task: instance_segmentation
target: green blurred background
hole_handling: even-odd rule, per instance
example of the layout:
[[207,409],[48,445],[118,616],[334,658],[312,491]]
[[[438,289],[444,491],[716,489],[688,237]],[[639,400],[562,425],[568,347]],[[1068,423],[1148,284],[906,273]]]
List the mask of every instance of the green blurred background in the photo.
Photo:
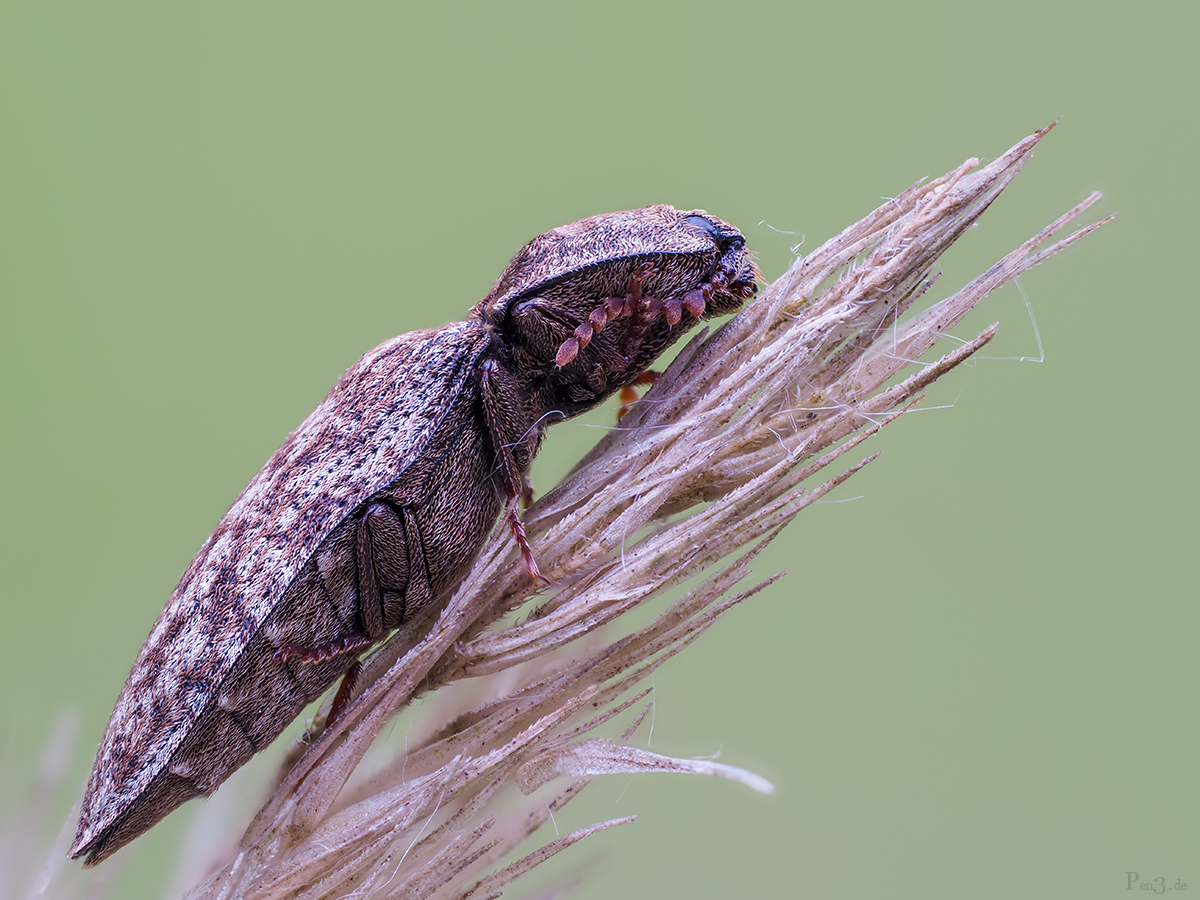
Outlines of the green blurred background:
[[[3,817],[17,807],[60,710],[75,708],[81,724],[67,780],[47,828],[52,834],[81,782],[129,665],[182,570],[242,486],[355,358],[394,334],[460,318],[527,238],[587,214],[660,202],[707,209],[741,226],[769,277],[880,202],[975,155],[990,159],[1039,126],[1063,118],[1017,181],[947,259],[934,295],[945,296],[1095,188],[1118,221],[1022,279],[1045,347],[1041,364],[1034,330],[1016,286],[992,296],[958,333],[1001,319],[1001,334],[974,367],[959,371],[873,445],[884,457],[796,523],[758,566],[791,573],[656,676],[655,750],[709,756],[766,774],[779,789],[767,798],[730,784],[667,776],[609,779],[559,817],[559,830],[636,811],[639,822],[591,840],[550,865],[552,880],[586,859],[595,863],[579,896],[1098,897],[1125,892],[1128,870],[1200,890],[1196,694],[1197,592],[1187,574],[1197,543],[1193,344],[1198,323],[1193,275],[1198,17],[1195,4],[1062,4],[1022,1],[999,4],[427,4],[5,4],[0,14],[0,375],[3,391],[0,689]],[[163,896],[194,803],[124,852],[114,897]],[[534,475],[543,491],[600,433],[586,423],[554,429]]]

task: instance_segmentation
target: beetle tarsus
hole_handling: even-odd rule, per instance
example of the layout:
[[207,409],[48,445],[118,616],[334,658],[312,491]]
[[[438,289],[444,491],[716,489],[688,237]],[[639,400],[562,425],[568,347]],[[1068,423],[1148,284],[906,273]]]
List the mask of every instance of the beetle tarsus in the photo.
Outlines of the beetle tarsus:
[[529,575],[536,581],[550,582],[540,572],[530,547],[529,540],[519,516],[516,498],[512,498],[508,504],[506,510],[506,517],[519,549]]

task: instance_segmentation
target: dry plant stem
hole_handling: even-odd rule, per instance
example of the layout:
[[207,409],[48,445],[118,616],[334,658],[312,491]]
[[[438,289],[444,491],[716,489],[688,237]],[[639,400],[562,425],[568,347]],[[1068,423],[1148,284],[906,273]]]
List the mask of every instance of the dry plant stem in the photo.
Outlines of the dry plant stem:
[[[1046,242],[1099,198],[1093,195],[953,295],[902,322],[899,317],[930,287],[938,259],[997,197],[1029,158],[1045,128],[982,169],[972,160],[942,178],[910,188],[794,265],[748,308],[710,337],[694,338],[645,396],[558,487],[527,511],[526,527],[551,588],[532,586],[506,530],[499,528],[436,621],[406,626],[366,663],[362,692],[332,728],[314,738],[252,823],[233,862],[191,893],[193,898],[485,897],[560,850],[619,819],[574,832],[490,874],[486,873],[599,773],[682,770],[735,778],[759,790],[770,789],[760,778],[730,767],[673,759],[591,735],[644,698],[642,680],[774,577],[731,595],[757,555],[797,514],[875,458],[870,456],[809,489],[804,485],[918,402],[927,386],[970,356],[995,335],[995,325],[903,380],[895,381],[989,292],[1101,225],[1093,224],[1047,247]],[[474,710],[446,709],[446,725],[409,747],[405,756],[346,789],[347,780],[390,717],[418,694],[470,678],[499,680]],[[688,588],[647,626],[615,639],[601,639],[624,613],[679,586]],[[535,798],[514,811],[494,801],[511,784],[530,791],[564,776],[578,779],[550,800]],[[536,590],[542,602],[523,622],[503,621]],[[644,707],[623,740],[643,721]]]

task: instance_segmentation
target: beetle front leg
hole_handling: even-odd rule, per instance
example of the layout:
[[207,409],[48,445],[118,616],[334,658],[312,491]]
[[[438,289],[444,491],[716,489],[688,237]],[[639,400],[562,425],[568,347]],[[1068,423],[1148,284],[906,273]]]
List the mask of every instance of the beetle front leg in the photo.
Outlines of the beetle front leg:
[[[628,317],[635,320],[630,332],[635,332],[634,340],[645,331],[645,321],[663,309],[661,301],[643,295],[643,283],[653,269],[653,263],[645,262],[629,277],[629,292],[622,297],[609,297],[591,311],[587,320],[578,326],[571,337],[558,348],[555,364],[560,368],[572,361],[610,321],[620,317]],[[630,333],[627,333],[625,343],[630,344]]]
[[536,580],[544,580],[531,551],[528,537],[519,515],[519,498],[533,495],[524,473],[531,455],[530,442],[536,440],[522,413],[520,395],[506,384],[499,363],[493,359],[486,359],[479,368],[480,391],[486,428],[506,502],[505,517],[513,534],[530,576]]
[[536,580],[547,580],[541,574],[531,550],[527,534],[519,517],[517,497],[513,497],[507,502],[505,516],[516,541],[529,575]]

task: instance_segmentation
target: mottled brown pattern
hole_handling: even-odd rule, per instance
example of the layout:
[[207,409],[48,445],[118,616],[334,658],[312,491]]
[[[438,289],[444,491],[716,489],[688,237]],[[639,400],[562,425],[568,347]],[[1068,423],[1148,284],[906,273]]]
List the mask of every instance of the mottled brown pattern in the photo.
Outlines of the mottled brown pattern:
[[546,424],[583,411],[635,379],[700,316],[730,311],[753,293],[756,274],[736,229],[705,214],[660,206],[593,217],[541,235],[520,251],[467,321],[393,338],[356,363],[246,487],[188,567],[137,658],[108,725],[86,793],[72,856],[96,863],[147,829],[186,799],[210,793],[350,667],[362,646],[378,640],[446,590],[474,557],[504,504],[516,502]]

